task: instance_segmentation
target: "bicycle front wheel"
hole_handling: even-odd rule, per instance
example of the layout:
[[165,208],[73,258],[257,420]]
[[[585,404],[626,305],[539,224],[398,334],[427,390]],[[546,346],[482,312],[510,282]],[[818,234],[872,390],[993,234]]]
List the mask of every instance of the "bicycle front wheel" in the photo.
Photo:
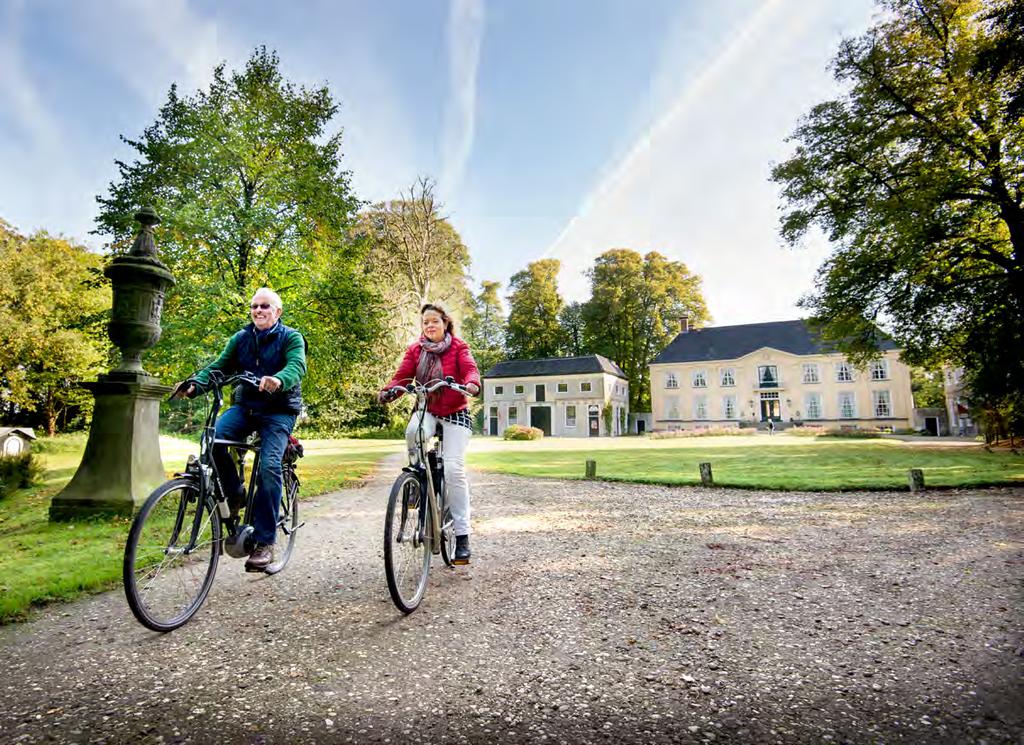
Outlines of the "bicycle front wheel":
[[282,501],[279,508],[277,532],[275,546],[275,561],[263,570],[268,574],[275,574],[283,569],[288,562],[293,551],[299,524],[298,500],[299,482],[294,472],[286,466],[283,477]]
[[208,500],[201,499],[198,486],[192,479],[180,478],[166,482],[152,493],[134,519],[128,536],[123,563],[123,577],[126,596],[131,610],[140,623],[153,630],[165,632],[178,628],[189,620],[203,603],[212,585],[221,550],[221,528],[219,516]]
[[389,592],[396,607],[404,613],[409,614],[417,608],[425,593],[430,566],[431,554],[427,523],[428,500],[419,478],[415,474],[403,472],[392,488],[387,507],[384,534],[384,555],[385,571]]

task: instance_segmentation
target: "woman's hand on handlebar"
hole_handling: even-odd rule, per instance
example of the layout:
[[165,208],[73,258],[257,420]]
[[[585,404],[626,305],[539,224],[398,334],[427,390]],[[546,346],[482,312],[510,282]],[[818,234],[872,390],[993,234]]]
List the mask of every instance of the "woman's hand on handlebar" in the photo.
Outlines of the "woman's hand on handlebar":
[[196,393],[196,387],[194,382],[191,378],[178,383],[170,398],[172,399],[192,398]]

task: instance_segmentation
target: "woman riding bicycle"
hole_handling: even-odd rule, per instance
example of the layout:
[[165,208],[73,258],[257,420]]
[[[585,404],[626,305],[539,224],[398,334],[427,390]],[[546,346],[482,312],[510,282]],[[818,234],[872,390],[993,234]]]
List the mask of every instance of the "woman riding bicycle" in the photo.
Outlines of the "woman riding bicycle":
[[[459,384],[465,385],[470,395],[476,395],[480,388],[479,372],[468,345],[455,335],[453,321],[441,305],[428,303],[421,308],[421,337],[409,346],[393,378],[378,394],[378,400],[385,404],[402,392],[391,392],[414,380],[422,384],[450,376]],[[472,423],[464,394],[448,388],[443,388],[430,395],[423,421],[425,438],[432,436],[438,422],[442,425],[444,442],[444,472],[456,538],[454,563],[467,564],[471,556],[469,544],[470,524],[470,491],[465,469],[465,451],[472,433]],[[407,428],[406,435],[411,461],[415,460],[417,451],[416,440],[418,419],[414,417]]]

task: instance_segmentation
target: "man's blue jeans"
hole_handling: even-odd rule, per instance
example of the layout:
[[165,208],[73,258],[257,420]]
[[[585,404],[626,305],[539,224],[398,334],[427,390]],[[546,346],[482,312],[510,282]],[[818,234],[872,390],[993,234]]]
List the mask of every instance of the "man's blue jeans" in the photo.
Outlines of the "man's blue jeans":
[[[296,422],[296,414],[266,414],[236,406],[232,406],[218,418],[215,427],[215,438],[241,441],[254,431],[259,433],[261,440],[260,463],[252,514],[253,538],[257,543],[274,544],[282,491],[282,458],[291,432]],[[226,447],[216,446],[213,453],[217,468],[225,493],[229,498],[241,489],[237,469]]]

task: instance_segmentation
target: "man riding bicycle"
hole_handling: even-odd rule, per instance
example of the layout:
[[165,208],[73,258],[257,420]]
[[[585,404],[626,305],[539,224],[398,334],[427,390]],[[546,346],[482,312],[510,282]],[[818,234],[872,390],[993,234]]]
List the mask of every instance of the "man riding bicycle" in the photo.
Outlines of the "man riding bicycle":
[[[242,441],[253,432],[258,432],[261,440],[261,457],[252,517],[254,547],[245,565],[246,571],[260,572],[272,563],[282,485],[282,458],[302,405],[301,380],[306,372],[306,344],[301,332],[280,323],[283,307],[280,295],[268,288],[260,288],[253,296],[249,307],[252,322],[233,335],[217,359],[178,386],[175,397],[196,396],[208,382],[211,371],[219,371],[226,375],[247,372],[259,379],[259,386],[239,385],[235,387],[232,406],[218,418],[215,431],[216,439]],[[220,479],[232,509],[239,509],[245,504],[245,493],[236,468],[226,446],[215,446],[213,453]]]

